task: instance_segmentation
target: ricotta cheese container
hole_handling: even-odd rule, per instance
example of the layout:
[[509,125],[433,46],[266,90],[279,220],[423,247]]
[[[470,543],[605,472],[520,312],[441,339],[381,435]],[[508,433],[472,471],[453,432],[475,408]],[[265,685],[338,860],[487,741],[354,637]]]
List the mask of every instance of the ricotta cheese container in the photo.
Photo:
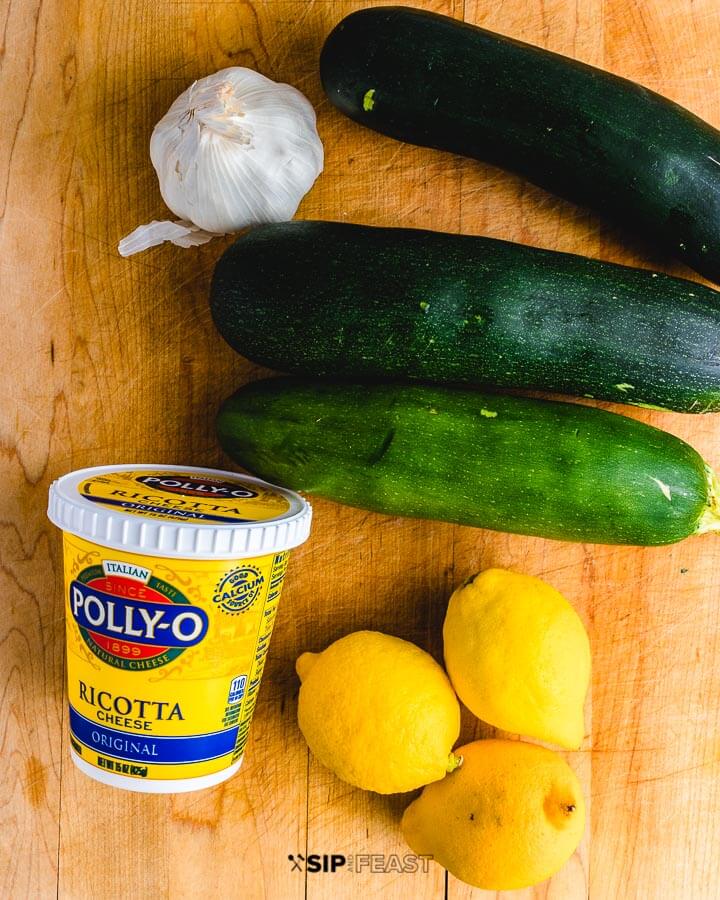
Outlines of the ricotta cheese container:
[[308,503],[295,493],[248,476],[211,469],[155,465],[115,465],[80,470],[61,477],[50,488],[48,516],[63,532],[70,746],[73,761],[85,774],[105,784],[140,792],[169,793],[207,788],[228,778],[240,768],[291,549],[303,543],[309,535],[312,511]]

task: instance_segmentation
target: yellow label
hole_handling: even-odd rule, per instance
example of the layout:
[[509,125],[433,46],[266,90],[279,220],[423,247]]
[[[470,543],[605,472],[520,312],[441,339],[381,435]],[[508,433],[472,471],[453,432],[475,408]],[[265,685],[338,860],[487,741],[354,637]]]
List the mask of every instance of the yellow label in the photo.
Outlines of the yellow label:
[[129,470],[95,475],[78,485],[78,492],[87,500],[133,515],[176,522],[183,521],[213,524],[235,524],[245,522],[261,522],[285,516],[291,508],[290,501],[281,494],[238,476],[187,473],[172,471]]
[[159,558],[109,549],[64,532],[68,684],[71,742],[76,753],[87,763],[106,772],[147,780],[191,778],[221,772],[241,757],[246,742],[288,560],[288,552],[233,561]]

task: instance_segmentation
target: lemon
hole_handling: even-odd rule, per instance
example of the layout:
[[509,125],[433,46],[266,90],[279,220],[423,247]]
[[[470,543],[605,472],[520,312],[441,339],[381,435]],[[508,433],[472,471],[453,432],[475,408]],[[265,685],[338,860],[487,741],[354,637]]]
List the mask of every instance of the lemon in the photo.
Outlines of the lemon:
[[380,793],[392,793],[409,791],[441,778],[458,763],[450,751],[459,734],[460,722],[459,704],[446,674],[430,655],[410,642],[374,631],[359,631],[339,639],[319,654],[305,653],[297,660],[296,668],[302,683],[299,696],[298,717],[300,728],[314,756],[341,779],[355,786]]
[[411,849],[418,855],[429,854],[452,874],[468,884],[488,890],[507,890],[523,888],[539,883],[557,872],[573,854],[581,839],[585,820],[584,802],[578,779],[561,756],[553,751],[533,744],[504,740],[485,740],[472,743],[456,751],[463,757],[462,766],[443,780],[427,786],[422,793],[406,810],[402,822],[403,834]]
[[454,592],[450,599],[443,629],[445,664],[458,696],[474,715],[497,728],[549,742],[567,748],[578,748],[585,734],[583,709],[590,678],[590,650],[588,637],[580,618],[562,595],[540,579],[500,569],[488,569]]

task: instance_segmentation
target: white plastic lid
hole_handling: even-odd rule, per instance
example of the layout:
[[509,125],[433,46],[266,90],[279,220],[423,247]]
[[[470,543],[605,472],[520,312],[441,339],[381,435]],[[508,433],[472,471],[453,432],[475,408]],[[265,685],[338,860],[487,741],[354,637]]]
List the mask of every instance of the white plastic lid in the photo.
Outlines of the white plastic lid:
[[298,494],[250,476],[218,470],[181,466],[143,464],[94,467],[75,471],[59,478],[50,486],[48,518],[63,530],[101,545],[148,555],[210,559],[235,559],[289,550],[303,543],[309,537],[312,514],[311,506]]

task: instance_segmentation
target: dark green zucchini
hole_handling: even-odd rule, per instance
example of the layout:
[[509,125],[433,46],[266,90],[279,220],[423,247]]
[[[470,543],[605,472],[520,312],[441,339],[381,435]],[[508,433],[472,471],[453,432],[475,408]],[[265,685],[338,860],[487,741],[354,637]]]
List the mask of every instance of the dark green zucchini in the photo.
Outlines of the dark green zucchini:
[[688,412],[706,412],[720,408],[720,295],[709,288],[669,276],[485,238],[335,223],[298,221],[254,228],[227,250],[216,267],[211,294],[212,314],[222,335],[239,353],[274,369],[312,375],[362,379],[388,376],[442,382],[554,391]]
[[712,474],[695,450],[674,436],[631,419],[586,406],[423,386],[373,385],[337,385],[280,378],[251,383],[227,400],[218,416],[218,433],[224,449],[242,466],[268,480],[351,505],[393,515],[427,518],[555,539],[611,544],[662,545],[720,527]]
[[598,210],[638,230],[708,278],[720,283],[720,133],[684,108],[639,85],[568,58],[437,14],[405,7],[379,7],[357,11],[341,21],[325,42],[320,63],[322,82],[330,101],[349,117],[391,137],[481,159],[510,170],[563,197]]

